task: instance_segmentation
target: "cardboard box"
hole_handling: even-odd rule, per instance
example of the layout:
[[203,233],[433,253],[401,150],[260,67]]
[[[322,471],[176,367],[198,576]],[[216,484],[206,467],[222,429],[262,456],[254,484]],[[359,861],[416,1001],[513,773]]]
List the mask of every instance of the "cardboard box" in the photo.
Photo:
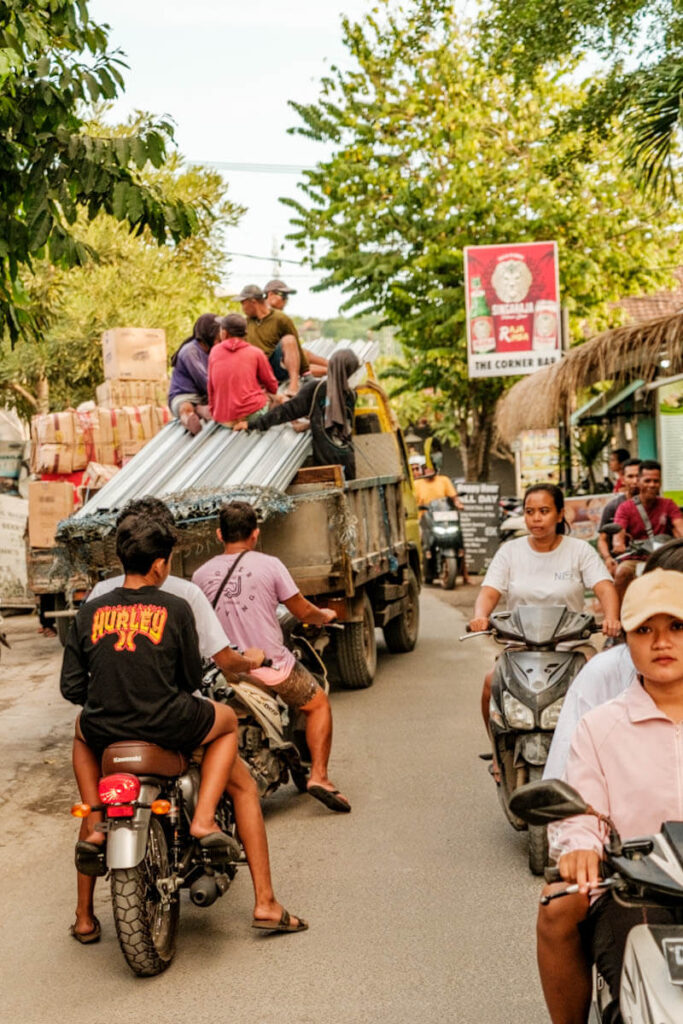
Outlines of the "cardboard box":
[[168,378],[164,376],[157,380],[106,380],[96,388],[97,405],[106,408],[120,408],[124,406],[136,406],[148,404],[162,406],[167,403],[168,390],[169,386]]
[[165,331],[161,329],[133,328],[115,328],[104,332],[102,339],[104,373],[106,379],[157,380],[167,375],[167,355]]
[[52,472],[67,473],[84,469],[88,461],[85,436],[80,417],[74,409],[32,417],[31,427],[32,447],[32,457],[31,468],[34,473]]
[[73,459],[73,446],[56,444],[38,444],[32,449],[31,469],[34,474],[54,473],[64,475],[74,472]]
[[61,444],[72,445],[76,443],[76,436],[78,429],[77,416],[75,410],[70,409],[65,411],[33,416],[31,423],[31,439],[40,444]]
[[158,432],[153,407],[148,405],[133,407],[124,407],[118,411],[118,435],[121,444],[127,442],[148,441]]
[[55,546],[55,533],[59,522],[71,515],[74,509],[74,488],[71,482],[33,481],[28,484],[28,498],[29,508],[28,525],[29,543],[31,547],[42,548],[51,548]]

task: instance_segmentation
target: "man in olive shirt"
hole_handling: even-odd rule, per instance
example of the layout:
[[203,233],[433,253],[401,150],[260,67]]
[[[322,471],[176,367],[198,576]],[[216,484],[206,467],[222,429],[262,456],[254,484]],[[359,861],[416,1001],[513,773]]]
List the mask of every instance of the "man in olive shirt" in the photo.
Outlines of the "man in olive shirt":
[[246,340],[251,344],[261,349],[267,356],[276,377],[280,382],[288,381],[287,394],[290,398],[298,392],[300,375],[309,371],[309,364],[301,347],[295,325],[285,313],[271,308],[265,300],[265,296],[261,288],[255,285],[246,285],[236,300],[242,304],[243,312],[247,319],[247,329]]

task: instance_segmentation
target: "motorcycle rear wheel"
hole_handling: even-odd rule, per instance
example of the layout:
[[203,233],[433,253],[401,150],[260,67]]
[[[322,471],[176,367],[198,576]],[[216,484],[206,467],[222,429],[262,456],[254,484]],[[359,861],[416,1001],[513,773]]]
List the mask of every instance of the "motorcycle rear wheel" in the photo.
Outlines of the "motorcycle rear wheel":
[[128,966],[137,976],[153,976],[162,973],[170,964],[174,956],[179,918],[179,896],[176,892],[171,898],[170,904],[163,905],[155,881],[170,874],[167,843],[162,826],[156,818],[151,819],[145,858],[136,868],[113,869],[111,873],[111,889],[113,913],[118,940]]

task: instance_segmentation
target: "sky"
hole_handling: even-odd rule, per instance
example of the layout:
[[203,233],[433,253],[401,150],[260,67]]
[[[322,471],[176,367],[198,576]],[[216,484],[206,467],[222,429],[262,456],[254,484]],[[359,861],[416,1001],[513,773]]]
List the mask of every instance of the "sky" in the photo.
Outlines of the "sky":
[[[327,154],[323,145],[286,133],[298,120],[287,101],[314,102],[318,95],[318,83],[333,62],[346,59],[341,39],[341,15],[357,18],[372,7],[372,0],[248,0],[243,4],[214,0],[90,0],[89,9],[96,22],[110,24],[110,48],[120,48],[126,56],[125,91],[116,103],[111,119],[122,120],[137,109],[173,118],[179,150],[190,162],[285,165],[298,168],[312,165]],[[281,258],[299,262],[302,254],[287,240],[289,212],[277,197],[296,196],[299,173],[221,169],[229,184],[228,197],[248,208],[238,227],[227,232],[227,250],[247,255],[231,257],[226,285],[237,293],[245,283],[263,284],[274,276],[272,254],[275,243]],[[343,296],[335,290],[314,294],[309,290],[320,278],[310,267],[283,262],[280,276],[298,292],[287,305],[289,314],[325,318],[336,316]]]

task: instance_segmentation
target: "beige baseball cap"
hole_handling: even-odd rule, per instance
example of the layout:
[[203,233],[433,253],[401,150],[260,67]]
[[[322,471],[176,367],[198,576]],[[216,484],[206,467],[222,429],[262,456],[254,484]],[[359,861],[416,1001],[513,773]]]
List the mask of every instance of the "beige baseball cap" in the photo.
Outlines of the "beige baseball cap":
[[669,614],[683,621],[683,573],[658,568],[641,576],[629,585],[624,598],[621,611],[621,622],[624,630],[628,632],[637,628],[652,616],[659,614]]

